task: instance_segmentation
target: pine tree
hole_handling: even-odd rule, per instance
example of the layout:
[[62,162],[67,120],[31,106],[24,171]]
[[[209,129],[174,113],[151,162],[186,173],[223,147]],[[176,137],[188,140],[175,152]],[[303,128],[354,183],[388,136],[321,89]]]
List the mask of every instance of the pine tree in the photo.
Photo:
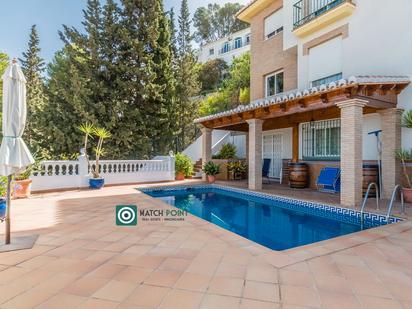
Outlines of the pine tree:
[[132,152],[129,154],[140,158],[148,158],[152,152],[152,146],[151,139],[156,133],[156,126],[155,126],[157,107],[153,102],[161,100],[161,95],[162,87],[155,82],[156,76],[154,59],[159,37],[159,20],[161,9],[157,0],[142,1],[130,0],[122,0],[123,7],[122,14],[122,21],[123,33],[122,42],[120,48],[121,52],[120,57],[120,68],[122,71],[122,77],[120,87],[124,97],[122,116],[124,129],[129,135],[124,137],[129,139],[133,145]]
[[161,87],[161,95],[153,102],[156,107],[156,111],[153,116],[155,118],[152,122],[156,129],[154,136],[152,138],[152,155],[166,155],[169,150],[173,150],[173,142],[176,129],[175,124],[175,89],[176,85],[173,70],[174,53],[173,39],[172,20],[164,12],[161,0],[158,0],[160,9],[159,16],[159,34],[153,60],[156,76],[154,83]]
[[178,46],[177,73],[177,79],[176,94],[178,115],[177,120],[179,130],[177,134],[177,149],[180,151],[193,141],[195,133],[193,121],[196,116],[197,105],[195,100],[193,98],[198,92],[200,87],[198,82],[197,73],[196,59],[192,49],[191,43],[192,37],[190,30],[190,18],[187,0],[182,0],[178,26],[179,26],[178,37],[177,36]]
[[36,26],[35,24],[31,28],[27,51],[23,53],[23,58],[19,59],[22,65],[22,69],[26,79],[27,103],[27,117],[24,137],[31,151],[42,154],[42,148],[46,146],[41,144],[44,136],[43,128],[44,124],[43,113],[47,100],[44,91],[44,85],[42,75],[45,69],[45,65],[44,61],[40,56],[40,52],[41,50],[39,46],[40,42]]
[[[48,145],[48,149],[50,153],[50,158],[55,159],[62,159],[76,156],[82,146],[82,137],[77,128],[78,125],[84,122],[96,123],[96,118],[88,112],[85,103],[90,95],[87,77],[84,77],[73,63],[67,46],[57,53],[48,67],[48,75],[47,90],[49,101],[45,109],[44,114],[46,121],[45,129],[47,133],[44,137],[44,143]],[[85,56],[78,61],[86,61]]]

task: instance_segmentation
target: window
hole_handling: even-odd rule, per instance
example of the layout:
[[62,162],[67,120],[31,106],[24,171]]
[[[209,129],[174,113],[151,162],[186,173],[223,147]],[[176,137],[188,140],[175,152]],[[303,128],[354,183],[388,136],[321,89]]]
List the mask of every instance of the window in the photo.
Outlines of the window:
[[222,53],[226,53],[229,52],[230,48],[229,42],[225,42],[223,45],[222,49]]
[[284,73],[282,72],[277,72],[266,77],[266,96],[272,96],[283,92],[284,77]]
[[245,41],[245,45],[251,44],[250,43],[250,34],[248,34],[247,36],[246,34]]
[[210,57],[212,55],[214,55],[214,48],[210,48],[212,49],[209,49],[209,53]]
[[338,73],[327,77],[316,80],[311,82],[311,87],[317,87],[323,84],[328,84],[332,82],[337,81],[341,79],[342,79],[342,73]]
[[236,49],[242,47],[242,39],[239,37],[237,37],[234,41],[234,48]]
[[308,123],[304,123],[302,126],[302,153],[303,159],[309,159],[336,160],[340,158],[340,143],[341,139],[340,134],[340,119],[333,119],[335,120],[315,121]]
[[264,23],[264,31],[265,39],[268,39],[283,31],[283,10],[279,9],[271,15],[265,18]]

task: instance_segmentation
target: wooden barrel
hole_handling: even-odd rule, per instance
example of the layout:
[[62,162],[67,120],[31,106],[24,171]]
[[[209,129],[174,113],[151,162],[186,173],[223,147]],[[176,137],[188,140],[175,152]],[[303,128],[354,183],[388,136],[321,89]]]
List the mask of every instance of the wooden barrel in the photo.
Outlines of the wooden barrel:
[[289,168],[289,186],[292,188],[306,188],[308,185],[308,166],[306,163],[302,163],[298,162],[297,163],[289,162],[288,166]]
[[[379,169],[377,164],[363,164],[363,181],[362,185],[363,191],[363,196],[365,195],[369,184],[373,182],[377,184],[379,187]],[[369,197],[376,197],[376,191],[374,186],[370,189]]]

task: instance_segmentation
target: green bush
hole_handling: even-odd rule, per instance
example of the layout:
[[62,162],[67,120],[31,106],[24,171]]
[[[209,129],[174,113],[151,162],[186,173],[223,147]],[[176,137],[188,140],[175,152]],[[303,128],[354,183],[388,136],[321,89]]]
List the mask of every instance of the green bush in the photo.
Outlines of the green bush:
[[175,174],[182,173],[186,176],[185,177],[191,176],[193,172],[193,165],[190,158],[184,154],[180,153],[177,153],[175,156]]
[[232,159],[236,158],[236,156],[237,150],[235,145],[230,143],[226,143],[228,144],[224,144],[219,152],[215,157],[217,159]]
[[220,170],[220,166],[216,164],[212,161],[208,161],[204,166],[203,169],[202,169],[205,174],[209,176],[213,176],[219,174]]
[[249,104],[250,102],[250,88],[248,87],[246,87],[241,89],[240,88],[239,101],[242,104]]
[[201,101],[199,105],[199,116],[201,117],[216,113],[223,110],[227,110],[229,107],[229,97],[227,93],[222,91],[221,92],[217,92],[213,93],[210,94]]

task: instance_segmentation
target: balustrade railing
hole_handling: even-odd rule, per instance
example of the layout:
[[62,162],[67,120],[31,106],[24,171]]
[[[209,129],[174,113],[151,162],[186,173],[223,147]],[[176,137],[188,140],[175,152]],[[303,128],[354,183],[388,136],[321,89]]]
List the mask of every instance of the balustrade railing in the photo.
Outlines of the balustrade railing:
[[[159,157],[155,160],[99,160],[99,175],[104,178],[106,184],[116,184],[140,182],[146,182],[174,180],[175,172],[174,157],[167,156],[163,157]],[[67,188],[75,188],[86,187],[88,184],[88,180],[91,176],[92,167],[94,169],[96,165],[95,161],[88,162],[85,156],[80,156],[77,161],[44,161],[40,164],[40,168],[33,171],[31,178],[33,182],[32,186],[34,191],[39,190],[47,190]]]
[[293,24],[295,29],[305,24],[314,19],[320,15],[328,11],[345,2],[351,2],[351,0],[300,0],[293,5]]

